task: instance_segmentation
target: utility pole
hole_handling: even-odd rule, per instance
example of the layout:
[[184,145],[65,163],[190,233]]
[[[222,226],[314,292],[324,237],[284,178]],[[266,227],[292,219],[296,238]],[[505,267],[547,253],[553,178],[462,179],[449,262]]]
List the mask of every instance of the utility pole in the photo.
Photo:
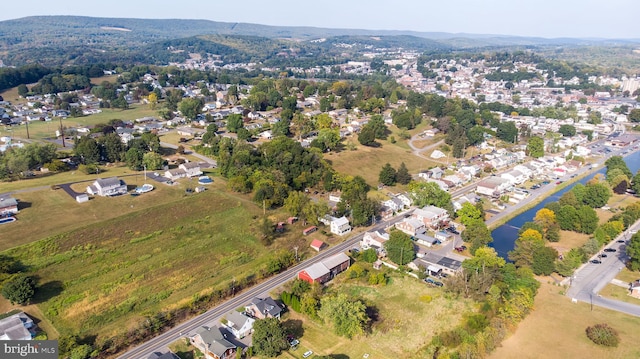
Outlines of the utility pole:
[[297,263],[298,261],[298,246],[295,246],[293,247],[295,251],[295,259]]
[[30,139],[29,130],[28,125],[29,121],[28,119],[25,123],[26,127],[26,133],[27,139]]
[[60,133],[62,140],[62,146],[65,147],[65,138],[62,123],[62,118],[59,118],[60,128]]

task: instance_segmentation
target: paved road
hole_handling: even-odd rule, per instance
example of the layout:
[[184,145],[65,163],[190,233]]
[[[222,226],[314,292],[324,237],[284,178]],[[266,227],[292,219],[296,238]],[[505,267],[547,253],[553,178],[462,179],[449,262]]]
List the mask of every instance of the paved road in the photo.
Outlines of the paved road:
[[[624,266],[628,258],[625,253],[625,249],[631,235],[630,231],[637,231],[640,226],[640,220],[635,223],[626,231],[621,234],[605,248],[617,249],[614,253],[608,252],[606,258],[598,258],[596,254],[586,263],[581,266],[569,280],[570,287],[566,294],[573,299],[636,316],[640,316],[640,306],[607,298],[600,297],[599,292],[609,283],[610,283]],[[594,264],[589,261],[594,259],[600,259],[602,264]],[[618,242],[619,239],[622,243]]]
[[[220,304],[203,314],[178,325],[164,333],[151,339],[144,343],[119,356],[118,359],[146,359],[151,353],[159,351],[164,352],[169,344],[204,325],[212,325],[218,322],[223,315],[247,303],[253,298],[257,296],[261,296],[282,285],[286,282],[294,279],[299,271],[326,258],[354,247],[362,238],[364,234],[362,233],[350,238],[341,243],[324,250],[314,257],[300,263],[284,272],[272,277],[257,285]],[[369,231],[382,230],[388,225],[393,224],[403,219],[404,215],[394,217],[392,220],[381,222],[368,229]]]

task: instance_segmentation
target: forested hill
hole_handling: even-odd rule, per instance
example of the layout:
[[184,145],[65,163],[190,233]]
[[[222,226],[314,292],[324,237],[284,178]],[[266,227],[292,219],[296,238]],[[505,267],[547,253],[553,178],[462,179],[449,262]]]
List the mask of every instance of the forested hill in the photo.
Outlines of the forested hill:
[[220,38],[214,39],[202,35],[213,35],[233,37],[257,37],[306,43],[310,40],[319,40],[317,46],[338,43],[353,43],[373,45],[377,47],[399,47],[421,51],[487,47],[559,45],[602,43],[602,40],[548,39],[505,36],[402,31],[316,28],[310,27],[273,26],[245,23],[233,23],[202,20],[110,18],[102,18],[71,16],[36,16],[0,22],[0,59],[7,65],[18,66],[35,62],[48,66],[91,64],[99,62],[158,63],[168,58],[163,54],[149,53],[168,41],[180,39],[205,39],[209,42],[206,46],[219,42]]

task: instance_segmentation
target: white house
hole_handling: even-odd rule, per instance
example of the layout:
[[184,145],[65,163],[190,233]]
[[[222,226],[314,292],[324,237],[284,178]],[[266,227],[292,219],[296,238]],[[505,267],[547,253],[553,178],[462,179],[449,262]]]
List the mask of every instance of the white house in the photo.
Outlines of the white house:
[[108,196],[112,196],[119,195],[127,193],[127,187],[125,182],[115,177],[110,178],[102,179],[98,178],[93,184],[87,187],[86,192],[91,195]]
[[343,216],[339,218],[332,218],[331,222],[330,223],[330,232],[339,235],[343,235],[348,233],[351,231],[351,227],[348,220],[345,216]]
[[381,233],[378,231],[373,232],[366,232],[363,237],[361,241],[361,247],[364,249],[375,248],[379,253],[384,252],[384,243],[389,240],[389,233]]
[[11,197],[0,197],[0,216],[5,215],[10,215],[17,214],[18,212],[18,203],[16,199]]
[[234,336],[239,339],[243,338],[248,335],[252,333],[253,329],[253,324],[256,320],[244,314],[236,311],[230,311],[224,318],[222,324],[229,329]]
[[510,185],[518,185],[526,181],[528,179],[527,178],[523,173],[518,170],[515,170],[515,169],[501,174],[500,177],[507,180],[512,184]]
[[164,177],[169,179],[170,180],[174,181],[180,178],[183,178],[187,176],[187,172],[184,169],[180,168],[175,168],[177,169],[173,169],[165,171],[164,176]]
[[200,168],[199,164],[195,162],[188,162],[186,163],[180,164],[178,168],[184,170],[187,177],[194,177],[201,176],[203,173]]
[[476,188],[476,193],[494,197],[498,197],[506,191],[511,185],[510,181],[506,179],[500,177],[494,176],[486,178],[479,182]]
[[447,211],[441,208],[433,206],[424,206],[426,207],[416,209],[411,216],[423,222],[427,226],[434,228],[438,227],[449,219],[449,215]]

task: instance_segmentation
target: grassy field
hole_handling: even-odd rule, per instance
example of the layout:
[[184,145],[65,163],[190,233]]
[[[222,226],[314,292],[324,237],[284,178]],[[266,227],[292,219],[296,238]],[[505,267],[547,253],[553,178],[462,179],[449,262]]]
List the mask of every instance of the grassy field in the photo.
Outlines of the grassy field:
[[372,304],[378,309],[379,320],[372,326],[371,333],[351,340],[334,335],[328,326],[314,321],[295,313],[289,313],[285,319],[285,325],[299,330],[303,333],[300,337],[301,345],[296,351],[283,354],[281,358],[301,358],[305,350],[311,350],[318,355],[340,354],[348,358],[362,358],[367,352],[370,358],[413,358],[416,352],[430,341],[436,332],[449,329],[457,325],[464,313],[475,311],[472,302],[463,300],[453,300],[443,297],[441,289],[430,287],[421,283],[417,279],[393,274],[391,282],[388,286],[370,286],[340,276],[331,286],[331,290],[343,292]]
[[[42,201],[49,201],[53,203],[33,205],[41,212],[30,214],[25,209],[16,223],[26,227],[13,229],[11,236],[2,235],[4,248],[16,246],[22,239],[19,233],[36,232],[41,235],[67,232],[3,252],[19,259],[38,276],[41,289],[34,299],[41,311],[59,332],[103,336],[110,336],[132,325],[145,315],[180,306],[189,302],[198,294],[258,272],[275,250],[282,249],[289,250],[296,245],[303,249],[300,254],[304,256],[311,238],[299,236],[302,224],[292,226],[288,234],[278,240],[267,250],[254,236],[262,210],[246,198],[229,194],[215,187],[203,193],[187,196],[178,188],[160,188],[139,197],[123,196],[112,198],[99,198],[80,205],[60,190],[43,193],[33,192]],[[269,215],[277,220],[283,220],[287,214],[275,212]],[[43,218],[37,226],[30,222],[29,216],[39,216]],[[69,227],[78,228],[67,233]]]
[[599,293],[599,295],[621,301],[629,303],[636,305],[640,305],[640,299],[630,296],[628,288],[624,288],[617,285],[611,284],[607,284]]
[[355,151],[346,150],[339,152],[330,152],[325,154],[325,158],[332,163],[334,169],[339,172],[345,174],[362,176],[370,185],[374,186],[379,183],[378,179],[380,171],[385,164],[390,163],[396,170],[403,161],[411,174],[421,170],[425,170],[436,165],[436,163],[416,156],[410,150],[399,145],[402,140],[393,145],[387,141],[382,141],[382,147],[371,147],[363,146],[358,144]]
[[[558,358],[640,358],[640,343],[637,339],[637,332],[640,327],[640,318],[635,317],[601,308],[595,306],[592,311],[587,303],[572,303],[568,297],[560,294],[561,288],[543,282],[535,299],[535,310],[521,322],[515,334],[504,341],[502,347],[498,348],[489,358],[502,359],[519,358],[517,359]],[[620,345],[615,348],[601,347],[591,342],[585,335],[586,326],[591,326],[599,323],[607,323],[620,333]]]
[[547,244],[548,246],[556,249],[560,254],[568,252],[571,248],[578,248],[585,244],[590,236],[591,235],[583,234],[571,231],[561,231],[560,238],[560,242],[550,242]]
[[[114,119],[125,120],[133,120],[148,116],[158,116],[156,111],[150,109],[148,105],[142,104],[133,104],[130,108],[125,110],[117,109],[102,109],[101,113],[92,115],[74,118],[70,117],[62,120],[62,125],[68,128],[90,126],[102,123],[106,123],[110,120]],[[41,139],[55,137],[55,131],[59,129],[59,120],[56,118],[48,122],[40,121],[30,122],[28,130],[31,139]],[[9,132],[3,129],[0,134],[10,134],[16,138],[27,139],[27,130],[25,125],[19,126],[12,126]]]
[[[168,186],[163,184],[152,182],[155,186],[155,190],[144,195],[135,197],[126,195],[110,198],[97,197],[86,203],[79,203],[62,189],[52,190],[50,185],[54,183],[63,183],[78,182],[71,187],[78,192],[84,192],[87,186],[95,180],[96,175],[85,175],[77,171],[57,174],[53,176],[24,180],[3,184],[3,190],[18,190],[22,188],[30,188],[12,195],[20,202],[20,212],[17,217],[19,221],[3,226],[0,238],[0,251],[24,244],[33,242],[49,236],[61,233],[156,206],[161,204],[185,199],[185,188],[194,185],[186,180],[175,186]],[[99,177],[119,176],[132,188],[143,184],[144,179],[143,173],[129,170],[124,167],[113,167],[102,173]],[[224,189],[224,183],[218,181],[211,185],[211,189]]]

